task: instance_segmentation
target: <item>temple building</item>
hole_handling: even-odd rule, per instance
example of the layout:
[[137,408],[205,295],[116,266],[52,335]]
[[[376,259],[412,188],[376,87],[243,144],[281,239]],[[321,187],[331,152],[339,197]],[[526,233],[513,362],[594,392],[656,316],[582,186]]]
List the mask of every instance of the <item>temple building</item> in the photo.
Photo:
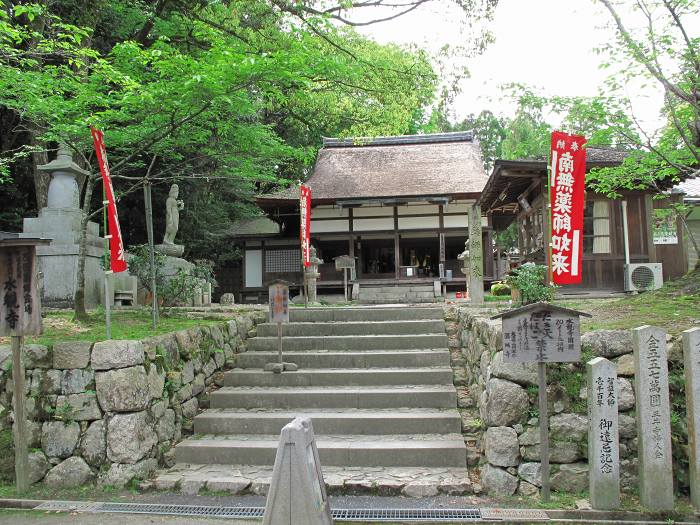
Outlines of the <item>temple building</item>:
[[[432,286],[437,282],[444,288],[464,289],[465,281],[457,257],[464,249],[468,234],[468,207],[476,204],[487,180],[479,146],[469,132],[374,138],[370,140],[325,138],[312,174],[306,183],[312,191],[311,241],[324,263],[320,265],[319,293],[336,293],[342,289],[342,273],[335,268],[334,258],[343,255],[354,257],[356,262],[354,281],[361,287],[391,287]],[[235,236],[244,246],[244,257],[239,279],[241,300],[253,302],[265,299],[264,283],[279,277],[297,284],[302,282],[299,242],[299,187],[295,186],[274,194],[260,196],[257,202],[267,216],[238,226]],[[486,280],[492,278],[491,233],[487,219],[482,218],[482,230]]]

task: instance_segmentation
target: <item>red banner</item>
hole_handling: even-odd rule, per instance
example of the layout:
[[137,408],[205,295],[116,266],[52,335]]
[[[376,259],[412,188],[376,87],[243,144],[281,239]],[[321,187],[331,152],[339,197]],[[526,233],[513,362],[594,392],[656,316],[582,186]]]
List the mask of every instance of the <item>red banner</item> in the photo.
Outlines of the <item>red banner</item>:
[[303,262],[305,267],[309,267],[311,265],[310,258],[310,226],[311,204],[311,191],[310,187],[301,184],[300,189],[300,236]]
[[93,139],[96,153],[100,168],[107,201],[107,208],[109,231],[110,259],[111,270],[115,273],[125,271],[127,266],[116,206],[109,168],[107,159],[103,132],[91,127],[91,132]]
[[586,141],[585,137],[554,131],[551,138],[550,204],[551,208],[551,253],[550,264],[553,285],[581,284],[582,274],[581,266],[583,246],[583,232],[585,196],[586,152],[584,145]]

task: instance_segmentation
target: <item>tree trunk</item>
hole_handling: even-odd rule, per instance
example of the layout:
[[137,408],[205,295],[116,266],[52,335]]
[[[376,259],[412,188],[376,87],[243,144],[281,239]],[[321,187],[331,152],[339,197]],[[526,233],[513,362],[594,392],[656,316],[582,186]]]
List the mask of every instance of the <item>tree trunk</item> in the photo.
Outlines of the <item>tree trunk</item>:
[[[48,164],[48,154],[46,150],[36,152],[32,153],[33,168],[33,176],[37,209],[38,211],[47,206],[48,194],[48,189],[50,181],[50,175],[46,172],[41,171],[36,168],[40,165]],[[30,133],[30,142],[32,146],[36,146],[40,144],[38,143],[36,131],[32,130]]]
[[90,175],[87,180],[82,210],[81,226],[79,243],[78,266],[77,270],[74,300],[74,309],[75,317],[79,320],[85,320],[89,319],[85,305],[85,270],[87,246],[87,226],[89,218],[92,194],[94,189],[95,181]]

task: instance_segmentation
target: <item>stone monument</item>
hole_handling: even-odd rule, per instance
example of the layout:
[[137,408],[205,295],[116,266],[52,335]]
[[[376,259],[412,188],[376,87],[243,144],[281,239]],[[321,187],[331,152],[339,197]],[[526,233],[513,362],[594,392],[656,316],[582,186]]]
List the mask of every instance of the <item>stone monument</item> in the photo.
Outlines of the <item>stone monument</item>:
[[184,209],[184,202],[178,199],[179,193],[179,188],[177,184],[172,184],[169,193],[166,203],[166,227],[162,244],[156,245],[156,250],[167,256],[174,257],[182,257],[184,250],[184,246],[175,243],[175,238],[179,229],[179,212]]
[[[38,170],[50,173],[51,178],[48,190],[47,206],[39,211],[37,218],[24,218],[22,237],[38,237],[52,239],[50,246],[37,246],[37,261],[41,279],[42,305],[52,307],[73,307],[76,287],[82,212],[79,201],[80,191],[77,176],[86,177],[89,173],[74,162],[69,148],[61,145],[56,158],[47,164],[38,166]],[[95,222],[87,222],[87,245],[85,267],[85,301],[87,307],[94,307],[102,301],[104,276],[103,269],[104,239],[99,234],[99,225]]]
[[674,509],[670,414],[669,384],[668,377],[666,334],[663,330],[651,326],[643,326],[632,330],[632,337],[634,352],[636,408],[639,466],[640,502],[650,510],[670,510]]
[[696,510],[700,508],[700,442],[697,437],[700,430],[700,328],[693,328],[683,332],[683,342],[685,385],[687,422],[688,426],[689,462],[689,471],[691,498],[692,503]]
[[589,426],[588,439],[589,477],[589,488],[591,508],[603,510],[619,509],[620,503],[619,439],[617,373],[615,364],[605,358],[597,357],[587,363],[587,375]]
[[310,259],[311,265],[305,270],[305,278],[307,283],[308,303],[318,303],[317,294],[317,280],[320,276],[320,273],[318,269],[318,265],[323,263],[324,261],[317,257],[316,248],[311,244],[310,251]]

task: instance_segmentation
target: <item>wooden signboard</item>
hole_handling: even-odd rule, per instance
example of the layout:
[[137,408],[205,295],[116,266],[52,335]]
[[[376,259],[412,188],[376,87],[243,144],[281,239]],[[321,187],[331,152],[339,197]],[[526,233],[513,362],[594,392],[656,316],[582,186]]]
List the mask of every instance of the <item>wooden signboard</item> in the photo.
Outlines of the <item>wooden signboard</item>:
[[542,307],[537,309],[520,312],[509,317],[503,317],[503,362],[519,363],[542,362],[579,362],[581,353],[579,314],[548,307]]
[[286,283],[279,281],[275,281],[269,285],[269,319],[271,323],[289,323],[289,287]]
[[546,362],[572,362],[580,360],[580,329],[579,316],[591,317],[589,314],[540,302],[511,310],[493,317],[502,319],[503,347],[503,361],[511,363],[538,363],[539,416],[540,428],[540,453],[542,480],[541,500],[545,502],[549,501],[549,443],[548,434]]
[[345,269],[355,269],[355,258],[348,255],[342,255],[334,258],[335,264],[335,268],[339,271]]
[[40,296],[38,291],[36,266],[35,247],[31,245],[25,246],[0,247],[0,336],[14,336],[37,335],[42,333]]

